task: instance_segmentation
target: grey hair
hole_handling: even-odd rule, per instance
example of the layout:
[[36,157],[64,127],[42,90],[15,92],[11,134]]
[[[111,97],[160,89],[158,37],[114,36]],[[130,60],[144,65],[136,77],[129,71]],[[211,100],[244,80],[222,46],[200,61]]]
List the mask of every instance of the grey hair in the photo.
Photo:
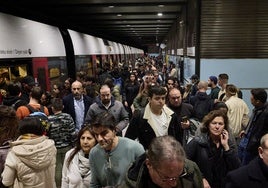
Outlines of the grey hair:
[[171,160],[169,161],[175,160],[184,162],[186,155],[184,150],[182,146],[174,137],[170,136],[161,136],[153,139],[146,153],[147,158],[149,159],[152,164],[152,166],[158,166],[159,163],[164,160]]

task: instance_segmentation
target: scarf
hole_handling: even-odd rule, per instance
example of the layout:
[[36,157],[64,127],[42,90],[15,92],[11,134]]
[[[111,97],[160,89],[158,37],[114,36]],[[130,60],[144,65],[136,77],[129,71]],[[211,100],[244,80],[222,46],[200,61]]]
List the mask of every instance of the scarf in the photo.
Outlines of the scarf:
[[78,154],[78,163],[79,173],[80,173],[82,178],[83,178],[89,175],[91,171],[90,170],[89,159],[84,156],[83,151],[79,151]]

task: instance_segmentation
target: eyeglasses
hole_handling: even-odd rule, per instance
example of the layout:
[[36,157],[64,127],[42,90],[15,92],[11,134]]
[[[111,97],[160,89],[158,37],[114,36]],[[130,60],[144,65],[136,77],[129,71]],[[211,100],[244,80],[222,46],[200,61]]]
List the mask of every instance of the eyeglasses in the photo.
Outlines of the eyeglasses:
[[158,176],[162,179],[160,180],[165,183],[170,182],[176,181],[180,178],[178,177],[164,177],[157,169],[153,167],[153,169],[157,172]]

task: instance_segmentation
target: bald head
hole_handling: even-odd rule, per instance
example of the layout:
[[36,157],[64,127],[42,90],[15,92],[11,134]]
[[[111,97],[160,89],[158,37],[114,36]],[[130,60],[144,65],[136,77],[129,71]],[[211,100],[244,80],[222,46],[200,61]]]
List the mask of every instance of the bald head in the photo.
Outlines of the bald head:
[[208,87],[208,82],[204,81],[199,81],[198,86],[197,86],[200,91],[206,91]]
[[171,106],[178,107],[181,105],[182,101],[182,96],[180,90],[176,88],[172,88],[169,92],[168,99],[169,97],[169,103]]
[[80,100],[81,99],[83,90],[82,83],[78,81],[74,81],[72,84],[72,93],[73,95],[76,100]]

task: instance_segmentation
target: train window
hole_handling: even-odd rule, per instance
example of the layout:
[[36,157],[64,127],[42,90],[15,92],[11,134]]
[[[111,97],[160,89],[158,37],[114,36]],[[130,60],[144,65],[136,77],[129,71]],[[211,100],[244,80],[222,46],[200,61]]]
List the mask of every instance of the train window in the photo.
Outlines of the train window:
[[93,64],[92,56],[78,56],[75,58],[76,66],[76,72],[82,71],[87,73],[86,74],[90,76],[94,76],[95,72]]
[[26,76],[28,72],[27,71],[27,65],[12,65],[7,67],[3,66],[0,66],[0,76],[3,80],[10,81],[14,81],[18,80],[18,78]]

